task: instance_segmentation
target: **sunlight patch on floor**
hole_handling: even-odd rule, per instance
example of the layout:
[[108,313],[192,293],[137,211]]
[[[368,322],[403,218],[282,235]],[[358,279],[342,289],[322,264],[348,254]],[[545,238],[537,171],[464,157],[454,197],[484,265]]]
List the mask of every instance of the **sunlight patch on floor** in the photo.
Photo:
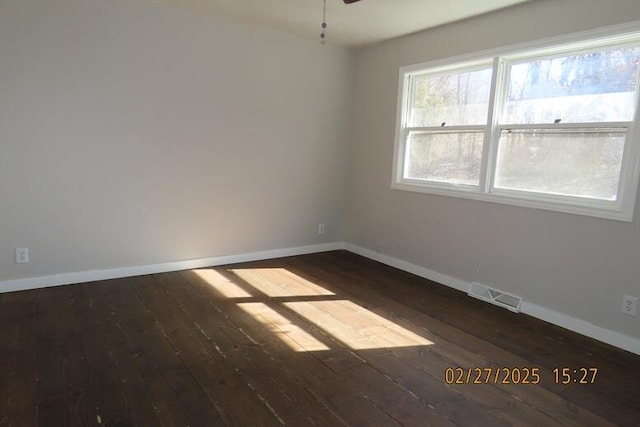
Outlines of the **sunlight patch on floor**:
[[292,349],[297,352],[330,350],[327,346],[277,312],[263,303],[257,302],[239,303],[240,308],[266,327],[277,336]]
[[352,349],[356,350],[431,345],[432,342],[348,300],[327,301],[289,302],[283,304],[332,335]]
[[327,345],[290,320],[308,321],[353,350],[360,350],[420,346],[426,346],[434,343],[353,302],[345,299],[338,300],[319,298],[325,296],[334,298],[336,294],[327,289],[283,268],[240,268],[226,270],[228,276],[213,269],[197,269],[193,271],[221,295],[230,299],[236,298],[269,301],[269,306],[263,302],[238,302],[237,306],[269,330],[296,352],[330,350]]
[[283,268],[256,268],[254,269],[233,269],[229,270],[259,291],[270,297],[314,296],[329,295],[335,295],[334,293],[293,273]]
[[202,279],[210,285],[223,296],[227,298],[242,298],[253,297],[246,290],[234,283],[228,278],[213,269],[198,269],[192,271],[195,273]]

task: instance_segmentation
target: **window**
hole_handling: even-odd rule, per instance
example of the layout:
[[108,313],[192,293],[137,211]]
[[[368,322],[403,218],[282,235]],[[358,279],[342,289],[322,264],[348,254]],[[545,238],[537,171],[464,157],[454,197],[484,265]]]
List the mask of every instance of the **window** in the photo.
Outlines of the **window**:
[[640,33],[622,35],[541,48],[517,49],[470,60],[401,68],[400,95],[393,183],[394,188],[470,198],[631,221],[638,178],[636,167],[640,141],[633,137],[638,99],[638,83],[640,68]]
[[405,176],[409,179],[474,186],[479,186],[481,157],[483,144],[483,136],[487,123],[491,85],[492,69],[490,62],[458,70],[446,70],[440,73],[416,74],[410,81],[410,111],[406,136]]

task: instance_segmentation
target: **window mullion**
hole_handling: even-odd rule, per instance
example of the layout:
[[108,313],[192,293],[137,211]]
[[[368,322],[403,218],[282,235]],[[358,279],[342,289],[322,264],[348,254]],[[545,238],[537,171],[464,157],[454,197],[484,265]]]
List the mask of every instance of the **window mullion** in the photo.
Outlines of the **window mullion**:
[[494,172],[495,160],[497,153],[497,146],[499,135],[499,129],[497,129],[500,114],[502,110],[503,100],[505,89],[504,67],[503,60],[499,57],[495,57],[493,61],[493,71],[489,104],[488,125],[486,126],[481,165],[480,178],[480,191],[484,193],[489,193],[492,187]]
[[[632,141],[638,141],[639,128],[638,123],[640,123],[640,93],[636,93],[634,120],[627,129],[627,136],[624,149],[622,166],[618,186],[618,196],[617,205],[621,208],[627,207],[632,213],[636,203],[635,197],[639,183],[640,175],[640,144]],[[636,77],[636,85],[640,88],[640,72]]]
[[413,118],[413,113],[411,107],[414,100],[414,92],[415,80],[412,76],[408,76],[405,82],[405,89],[407,96],[404,101],[403,110],[402,125],[404,129],[408,128],[412,124]]

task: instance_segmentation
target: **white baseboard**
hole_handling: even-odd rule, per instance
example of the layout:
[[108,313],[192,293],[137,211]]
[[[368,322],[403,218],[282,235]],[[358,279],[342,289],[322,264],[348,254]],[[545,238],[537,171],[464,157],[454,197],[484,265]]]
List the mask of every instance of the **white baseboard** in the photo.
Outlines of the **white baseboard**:
[[[70,273],[12,280],[0,281],[0,293],[33,289],[126,277],[175,271],[291,256],[343,249],[458,290],[467,293],[469,289],[470,283],[454,277],[349,243],[339,242],[328,243],[239,254],[147,265]],[[524,300],[521,307],[521,312],[572,331],[634,353],[640,355],[640,340],[543,307]]]
[[[640,355],[640,340],[617,332],[606,329],[590,323],[544,307],[523,300],[520,311],[531,316],[562,327],[569,330],[636,354]],[[345,243],[343,248],[349,251],[382,263],[467,293],[471,283],[414,264],[349,243]]]
[[152,274],[236,263],[284,257],[335,250],[344,249],[344,245],[341,241],[322,244],[270,250],[240,254],[170,262],[165,263],[99,270],[76,272],[54,275],[3,281],[0,281],[0,293],[33,289],[103,280]]
[[640,340],[634,338],[593,324],[538,305],[525,301],[522,302],[521,311],[529,315],[572,331],[633,353],[640,355]]

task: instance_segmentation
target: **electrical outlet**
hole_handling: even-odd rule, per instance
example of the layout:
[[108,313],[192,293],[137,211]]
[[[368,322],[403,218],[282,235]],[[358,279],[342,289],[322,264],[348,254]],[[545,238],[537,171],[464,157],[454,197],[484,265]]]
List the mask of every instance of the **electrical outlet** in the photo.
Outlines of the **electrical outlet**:
[[325,225],[324,223],[320,223],[319,225],[318,223],[318,234],[324,234],[325,232]]
[[19,264],[25,263],[29,263],[29,249],[27,248],[15,248],[15,262]]
[[629,296],[625,295],[623,298],[622,311],[625,314],[633,316],[636,316],[638,298],[636,297]]

